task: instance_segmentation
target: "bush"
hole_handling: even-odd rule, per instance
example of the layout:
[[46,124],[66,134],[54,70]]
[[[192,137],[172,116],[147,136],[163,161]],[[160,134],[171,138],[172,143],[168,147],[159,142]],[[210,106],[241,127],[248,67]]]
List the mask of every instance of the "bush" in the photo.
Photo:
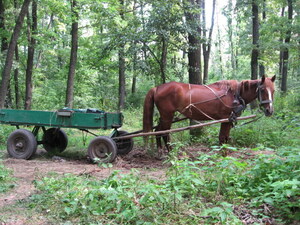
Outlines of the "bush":
[[262,155],[247,163],[241,161],[237,159],[228,157],[223,160],[217,161],[213,166],[205,167],[208,193],[214,193],[210,195],[214,197],[216,192],[221,195],[226,199],[235,202],[244,199],[243,201],[250,202],[250,206],[253,207],[262,214],[267,214],[259,208],[264,205],[268,205],[271,210],[270,214],[264,215],[265,216],[277,215],[277,218],[286,222],[296,220],[300,218],[300,172],[300,160],[298,148],[282,148],[277,150],[277,154],[271,155]]

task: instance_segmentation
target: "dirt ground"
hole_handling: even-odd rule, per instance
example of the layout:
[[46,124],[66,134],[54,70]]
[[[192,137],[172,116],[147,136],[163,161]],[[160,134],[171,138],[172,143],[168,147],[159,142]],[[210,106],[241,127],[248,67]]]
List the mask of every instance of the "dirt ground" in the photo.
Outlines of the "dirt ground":
[[[102,168],[95,164],[91,164],[86,158],[78,159],[72,159],[58,156],[54,156],[50,158],[44,156],[48,153],[42,149],[38,149],[36,154],[33,159],[27,160],[9,158],[5,155],[3,162],[6,167],[12,169],[15,178],[17,178],[16,183],[16,187],[8,193],[2,194],[0,196],[0,208],[7,205],[12,204],[18,200],[24,199],[32,194],[35,190],[32,183],[36,178],[46,176],[49,172],[54,172],[58,174],[64,174],[69,173],[77,175],[84,174],[89,174],[100,178],[104,178],[109,176],[113,170],[119,170],[123,173],[127,173],[133,168],[138,168],[145,173],[147,169],[147,175],[158,177],[164,174],[164,168],[167,166],[163,164],[163,161],[148,157],[142,150],[136,149],[125,156],[118,156],[114,162],[112,168]],[[154,169],[149,171],[150,167]]]
[[[13,211],[20,211],[25,209],[15,209],[15,203],[19,201],[25,200],[36,191],[34,186],[33,181],[46,175],[51,172],[62,174],[69,173],[77,175],[84,174],[89,174],[100,178],[104,178],[109,176],[113,170],[119,170],[123,173],[128,173],[133,168],[137,168],[143,175],[143,173],[149,177],[160,179],[165,176],[165,171],[168,165],[164,164],[162,160],[158,160],[148,156],[144,150],[135,148],[127,156],[118,156],[114,163],[112,168],[102,168],[97,165],[88,162],[87,158],[75,159],[65,158],[56,156],[50,157],[47,154],[45,150],[39,149],[33,159],[29,160],[12,159],[5,156],[3,162],[6,167],[12,169],[15,178],[17,178],[15,183],[16,185],[11,191],[0,195],[0,225],[37,224],[48,224],[45,218],[34,218],[22,215],[22,213],[18,215]],[[210,155],[210,150],[207,148],[199,146],[194,146],[187,149],[186,150],[188,157],[196,157],[197,153],[204,152]],[[238,153],[229,153],[236,157],[243,158],[254,157],[253,153],[249,154],[248,152]],[[272,154],[271,152],[263,154]]]

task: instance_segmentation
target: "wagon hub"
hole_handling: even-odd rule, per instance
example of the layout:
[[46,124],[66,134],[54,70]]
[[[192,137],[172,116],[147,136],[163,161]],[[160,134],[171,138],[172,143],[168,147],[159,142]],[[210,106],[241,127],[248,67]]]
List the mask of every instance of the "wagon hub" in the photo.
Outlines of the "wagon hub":
[[23,151],[25,150],[23,149],[25,144],[27,143],[23,143],[26,141],[22,138],[18,138],[15,140],[15,144],[16,150]]

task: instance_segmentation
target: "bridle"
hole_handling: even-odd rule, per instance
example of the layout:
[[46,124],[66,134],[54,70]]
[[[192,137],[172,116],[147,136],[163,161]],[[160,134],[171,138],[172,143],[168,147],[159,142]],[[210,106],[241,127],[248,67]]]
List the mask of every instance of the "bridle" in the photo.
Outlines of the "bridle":
[[265,100],[262,99],[262,96],[263,86],[264,85],[258,84],[257,91],[258,95],[259,105],[261,108],[264,104],[268,104],[273,103],[273,101],[269,99]]

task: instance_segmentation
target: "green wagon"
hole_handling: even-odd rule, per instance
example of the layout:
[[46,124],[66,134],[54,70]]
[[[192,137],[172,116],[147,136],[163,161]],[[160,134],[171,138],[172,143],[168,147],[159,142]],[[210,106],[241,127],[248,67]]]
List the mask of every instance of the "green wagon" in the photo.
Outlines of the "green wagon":
[[[93,109],[80,110],[70,109],[63,109],[55,111],[11,110],[13,109],[0,109],[0,123],[16,126],[17,130],[13,131],[9,136],[7,140],[7,150],[10,156],[14,158],[24,159],[28,159],[34,155],[39,144],[43,145],[44,149],[49,152],[61,152],[65,150],[68,143],[68,139],[66,134],[62,128],[75,128],[87,132],[96,136],[89,144],[88,149],[88,155],[92,162],[111,162],[116,158],[117,154],[125,154],[131,151],[133,147],[133,139],[128,139],[114,140],[113,138],[126,135],[126,131],[118,130],[122,125],[123,117],[122,113],[111,113]],[[99,136],[89,131],[91,129],[114,129],[110,136]],[[20,126],[29,126],[33,127],[32,131],[25,129],[20,129]],[[38,139],[40,130],[43,134],[41,140]]]

